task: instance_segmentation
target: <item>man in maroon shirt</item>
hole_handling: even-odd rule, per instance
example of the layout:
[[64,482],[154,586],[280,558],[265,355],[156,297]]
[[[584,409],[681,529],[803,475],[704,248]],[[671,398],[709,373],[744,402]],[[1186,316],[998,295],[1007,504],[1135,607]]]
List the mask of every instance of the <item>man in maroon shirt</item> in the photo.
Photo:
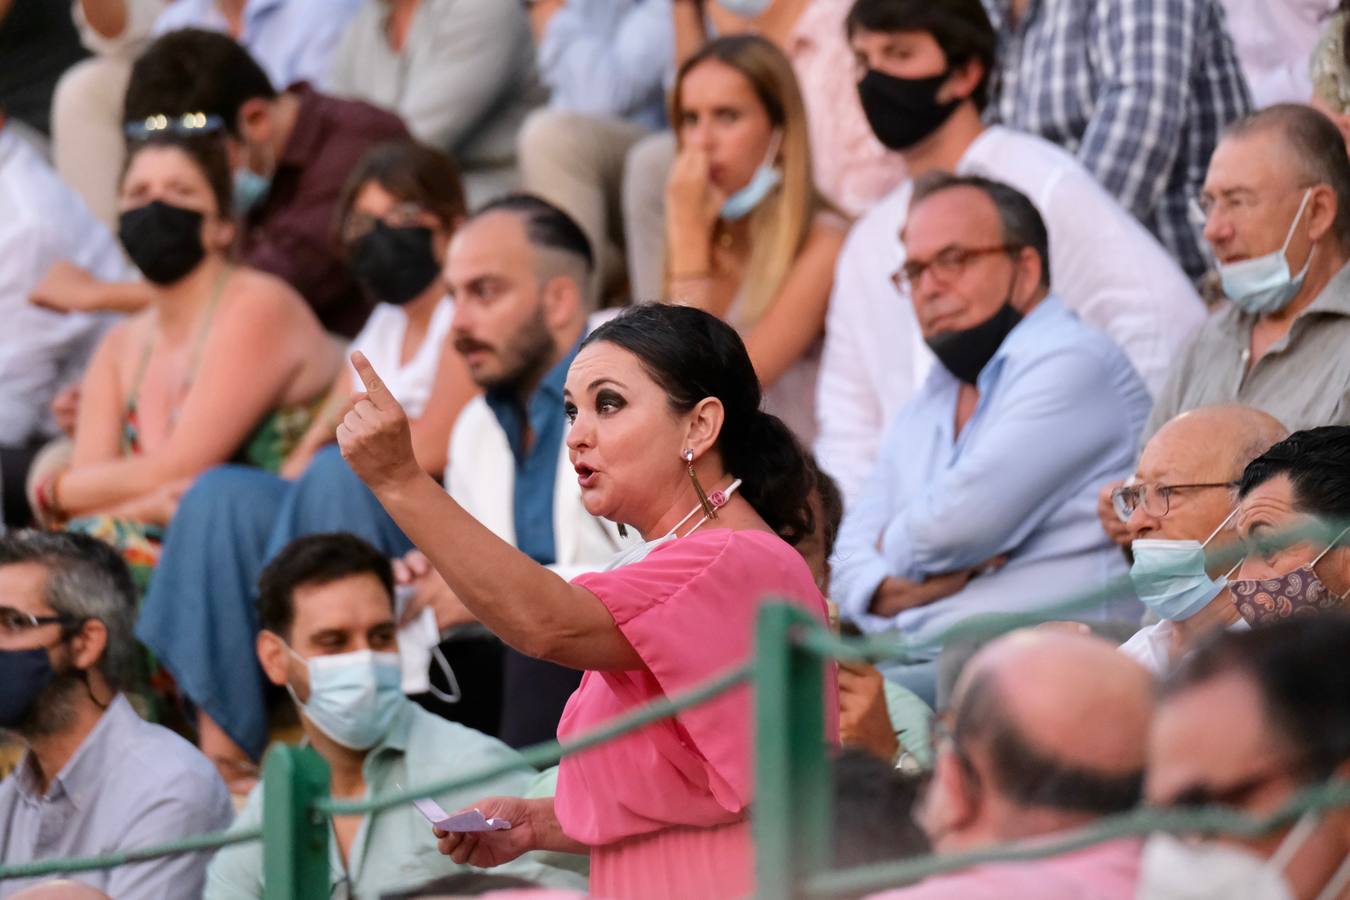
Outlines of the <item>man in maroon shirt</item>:
[[[182,134],[223,129],[234,174],[234,206],[242,224],[240,261],[285,279],[305,298],[328,330],[351,338],[362,327],[371,307],[348,268],[336,235],[336,206],[348,174],[367,150],[380,143],[409,136],[399,117],[368,104],[326,97],[301,81],[278,94],[263,71],[243,47],[225,34],[188,28],[163,35],[150,46],[134,65],[126,97],[125,116],[131,140],[164,129]],[[71,266],[50,273],[34,302],[66,309],[137,309],[145,302],[141,285],[103,283]]]

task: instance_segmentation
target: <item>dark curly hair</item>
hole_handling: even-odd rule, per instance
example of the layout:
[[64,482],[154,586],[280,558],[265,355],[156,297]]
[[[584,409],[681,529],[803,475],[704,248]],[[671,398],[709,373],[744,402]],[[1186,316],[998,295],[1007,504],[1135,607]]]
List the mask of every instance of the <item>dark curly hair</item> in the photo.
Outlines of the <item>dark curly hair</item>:
[[1244,470],[1238,486],[1238,499],[1244,499],[1258,486],[1280,475],[1287,475],[1292,483],[1294,504],[1297,511],[1314,515],[1322,519],[1350,522],[1350,426],[1323,426],[1293,433],[1250,462]]

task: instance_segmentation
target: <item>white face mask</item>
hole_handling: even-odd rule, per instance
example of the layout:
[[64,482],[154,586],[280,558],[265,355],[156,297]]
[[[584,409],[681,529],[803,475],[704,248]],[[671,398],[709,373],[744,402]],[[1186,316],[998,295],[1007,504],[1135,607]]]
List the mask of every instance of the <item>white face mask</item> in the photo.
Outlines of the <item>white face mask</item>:
[[[606,564],[603,571],[609,571],[641,561],[647,557],[655,548],[678,537],[677,530],[703,509],[701,505],[696,507],[682,519],[666,534],[658,538],[635,545],[620,552]],[[742,479],[735,479],[724,491],[719,492],[723,498],[721,502],[713,501],[716,506],[724,505],[741,485]],[[704,515],[684,536],[691,534],[707,521],[708,517]]]
[[1307,204],[1311,189],[1307,189],[1281,248],[1268,254],[1228,264],[1217,264],[1224,292],[1234,304],[1244,311],[1254,315],[1271,314],[1285,308],[1302,286],[1314,255],[1311,249],[1302,271],[1296,276],[1291,275],[1286,253],[1293,234]]
[[337,743],[354,750],[366,750],[378,743],[389,731],[401,707],[401,668],[398,654],[366,650],[304,659],[287,646],[288,651],[306,665],[309,678],[309,700],[302,704],[288,682],[287,690],[312,724]]
[[[1284,876],[1284,870],[1317,827],[1318,815],[1310,811],[1302,817],[1268,860],[1241,846],[1206,841],[1190,842],[1169,834],[1158,833],[1148,837],[1143,853],[1137,897],[1141,900],[1209,900],[1214,897],[1229,900],[1293,900],[1293,894]],[[1335,900],[1350,878],[1349,858],[1319,893],[1316,900]]]

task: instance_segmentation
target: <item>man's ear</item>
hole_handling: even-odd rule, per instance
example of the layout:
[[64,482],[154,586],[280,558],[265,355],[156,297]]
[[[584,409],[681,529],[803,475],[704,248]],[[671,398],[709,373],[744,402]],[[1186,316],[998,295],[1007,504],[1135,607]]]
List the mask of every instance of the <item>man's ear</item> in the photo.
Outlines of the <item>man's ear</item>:
[[983,62],[973,57],[958,65],[953,66],[947,79],[941,87],[937,99],[941,102],[948,102],[952,100],[963,100],[972,98],[980,84],[985,79],[987,70]]
[[581,313],[584,307],[584,299],[583,288],[569,275],[556,275],[544,283],[542,291],[545,320],[550,330],[555,333],[564,329]]
[[272,631],[261,630],[256,639],[256,649],[260,665],[269,681],[278,686],[284,686],[289,680],[290,654],[284,641]]
[[1308,201],[1307,217],[1309,226],[1309,236],[1311,240],[1318,241],[1333,231],[1338,209],[1338,198],[1329,185],[1319,184],[1312,188]]
[[71,635],[69,642],[71,650],[71,661],[76,668],[87,671],[94,669],[107,650],[108,642],[108,632],[105,624],[99,619],[92,618],[84,620],[78,631]]
[[948,836],[962,832],[975,820],[978,811],[976,794],[972,789],[968,776],[955,750],[948,746],[938,750],[928,797],[924,807],[924,827],[933,841],[936,849],[941,849]]
[[272,134],[271,106],[269,101],[260,97],[255,97],[241,103],[236,116],[236,129],[241,139],[249,144],[257,145],[271,142]]

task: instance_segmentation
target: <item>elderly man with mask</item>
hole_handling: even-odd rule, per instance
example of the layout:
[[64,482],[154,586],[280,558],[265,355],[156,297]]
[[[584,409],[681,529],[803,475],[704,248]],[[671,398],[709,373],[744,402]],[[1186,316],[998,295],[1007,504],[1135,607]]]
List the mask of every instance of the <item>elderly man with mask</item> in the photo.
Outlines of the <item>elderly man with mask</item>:
[[[1014,632],[987,644],[971,659],[957,683],[951,710],[939,721],[936,763],[922,818],[936,851],[942,854],[964,853],[1013,841],[1045,839],[1085,826],[1100,817],[1130,809],[1139,801],[1154,688],[1149,673],[1094,636],[1038,629]],[[1033,897],[1045,900],[1134,898],[1141,842],[1125,838],[1032,862],[990,864],[933,878],[918,885],[881,895],[886,900]]]
[[1205,323],[1178,359],[1154,407],[1145,434],[1147,438],[1181,412],[1204,405],[1237,401],[1271,413],[1292,430],[1350,421],[1350,329],[1350,163],[1341,133],[1321,114],[1303,105],[1276,105],[1233,124],[1213,154],[1199,205],[1225,293],[1232,303]]
[[[924,338],[939,360],[916,397],[891,421],[878,464],[843,522],[836,549],[832,588],[842,614],[870,632],[896,628],[936,651],[945,630],[974,614],[1031,610],[1125,572],[1122,558],[1102,534],[1095,515],[1096,485],[1126,472],[1150,401],[1147,390],[1115,342],[1081,322],[1051,291],[1046,226],[1027,196],[1004,184],[978,177],[933,173],[916,183],[904,237],[908,258],[895,276],[910,294]],[[932,703],[936,690],[936,664],[928,660],[886,674]],[[1138,615],[1131,599],[1105,601],[1082,613],[1087,619]]]
[[[1229,587],[1238,615],[1253,626],[1332,609],[1346,609],[1350,588],[1350,547],[1344,546],[1350,523],[1350,426],[1327,426],[1294,433],[1248,464],[1238,485],[1239,508],[1234,519],[1235,528],[1248,553]],[[1291,541],[1284,536],[1303,528],[1314,532]]]
[[1233,494],[1246,465],[1288,434],[1275,418],[1251,407],[1228,405],[1201,408],[1183,414],[1165,425],[1145,446],[1131,484],[1114,491],[1115,510],[1130,538],[1133,557],[1131,575],[1138,597],[1161,620],[1140,630],[1120,649],[1160,676],[1200,638],[1212,630],[1232,626],[1239,620],[1223,576],[1228,567],[1215,568],[1206,562],[1205,549],[1232,540]]
[[[1303,617],[1241,632],[1223,632],[1188,656],[1165,684],[1149,740],[1146,798],[1159,807],[1224,806],[1252,817],[1268,817],[1305,788],[1350,775],[1350,616],[1339,612],[1313,618]],[[1150,837],[1144,849],[1139,897],[1155,898],[1225,897],[1229,900],[1342,900],[1350,889],[1350,806],[1306,813],[1294,824],[1256,838],[1214,837],[1201,840],[1160,834]]]

